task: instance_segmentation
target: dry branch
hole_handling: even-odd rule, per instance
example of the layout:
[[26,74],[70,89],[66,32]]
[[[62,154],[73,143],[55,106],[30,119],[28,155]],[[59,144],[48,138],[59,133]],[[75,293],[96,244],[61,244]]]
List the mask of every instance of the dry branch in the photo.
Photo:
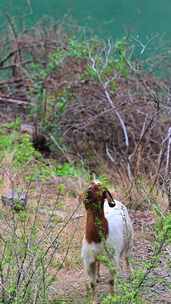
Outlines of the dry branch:
[[20,100],[6,97],[0,96],[0,102],[7,103],[12,103],[17,105],[28,106],[31,104],[27,102],[29,101],[24,100]]

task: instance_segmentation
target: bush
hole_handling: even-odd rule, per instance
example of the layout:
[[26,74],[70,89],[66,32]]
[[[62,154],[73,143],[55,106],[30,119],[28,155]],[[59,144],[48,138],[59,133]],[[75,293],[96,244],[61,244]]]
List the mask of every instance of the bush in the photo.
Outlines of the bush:
[[9,225],[7,229],[0,240],[1,245],[0,274],[2,287],[0,291],[0,299],[1,303],[25,304],[40,303],[48,303],[48,287],[51,281],[51,277],[48,275],[46,267],[46,248],[44,242],[39,240],[37,223],[33,221],[28,230],[28,224],[31,216],[26,211],[22,211],[18,214],[12,214],[10,220],[4,215]]

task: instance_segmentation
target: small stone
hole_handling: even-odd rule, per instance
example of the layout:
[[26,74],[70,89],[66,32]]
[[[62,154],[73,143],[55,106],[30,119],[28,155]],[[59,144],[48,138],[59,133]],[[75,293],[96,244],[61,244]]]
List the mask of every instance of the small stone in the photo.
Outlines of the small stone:
[[1,196],[1,199],[4,206],[9,207],[10,207],[16,211],[19,211],[26,208],[27,200],[27,193],[23,192],[20,192],[10,191],[4,195]]

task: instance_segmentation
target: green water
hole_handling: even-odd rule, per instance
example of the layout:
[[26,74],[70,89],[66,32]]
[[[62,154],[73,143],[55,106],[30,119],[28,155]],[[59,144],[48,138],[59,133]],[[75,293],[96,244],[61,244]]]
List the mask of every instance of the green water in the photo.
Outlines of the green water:
[[171,0],[47,0],[0,0],[0,13],[1,11],[0,27],[4,26],[4,13],[7,12],[12,15],[20,16],[29,12],[28,4],[31,3],[33,14],[28,16],[26,20],[29,25],[33,24],[41,17],[45,15],[48,16],[52,16],[58,19],[62,18],[65,14],[73,15],[72,16],[81,26],[88,26],[94,30],[99,35],[116,38],[123,35],[128,32],[134,35],[139,35],[143,39],[147,39],[152,35],[158,33],[165,36],[167,39],[171,39]]

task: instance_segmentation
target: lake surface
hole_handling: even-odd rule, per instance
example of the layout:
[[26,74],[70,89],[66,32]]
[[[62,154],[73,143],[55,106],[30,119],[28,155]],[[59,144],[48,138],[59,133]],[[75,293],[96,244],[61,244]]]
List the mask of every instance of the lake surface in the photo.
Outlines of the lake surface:
[[43,16],[52,16],[58,19],[62,19],[64,15],[69,14],[81,25],[90,27],[98,34],[104,37],[110,37],[117,38],[129,32],[133,35],[138,35],[143,41],[156,34],[165,35],[166,39],[171,39],[171,0],[84,0],[17,0],[0,0],[0,10],[1,14],[0,25],[2,28],[5,20],[3,16],[7,12],[12,15],[19,16],[29,13],[29,6],[31,6],[33,13],[27,17],[26,21],[30,26]]

